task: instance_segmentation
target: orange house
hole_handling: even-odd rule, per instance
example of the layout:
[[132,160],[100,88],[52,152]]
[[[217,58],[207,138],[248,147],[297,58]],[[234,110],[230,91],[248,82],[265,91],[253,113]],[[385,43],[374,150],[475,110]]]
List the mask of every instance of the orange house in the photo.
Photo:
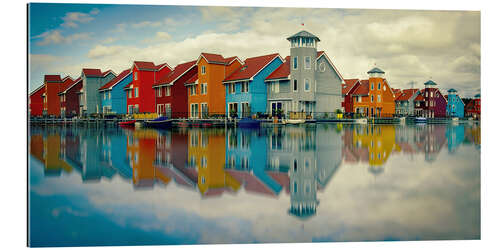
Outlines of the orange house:
[[214,115],[219,115],[223,116],[225,113],[225,88],[222,82],[224,79],[244,64],[238,57],[233,57],[225,58],[219,54],[201,53],[197,61],[198,72],[197,76],[198,78],[195,82],[188,81],[185,85],[188,89],[188,109],[190,118],[205,118]]
[[44,78],[45,93],[42,95],[43,99],[43,114],[47,115],[58,116],[60,115],[60,100],[58,95],[63,82],[59,75],[45,75]]
[[395,113],[395,95],[384,76],[385,72],[378,68],[374,68],[368,72],[369,76],[369,80],[362,80],[360,85],[353,92],[354,99],[353,102],[354,112],[370,117],[392,117]]

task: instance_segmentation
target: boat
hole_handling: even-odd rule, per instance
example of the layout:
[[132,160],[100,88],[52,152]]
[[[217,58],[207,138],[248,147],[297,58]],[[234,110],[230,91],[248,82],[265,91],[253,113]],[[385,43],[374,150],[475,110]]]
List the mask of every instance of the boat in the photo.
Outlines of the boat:
[[398,118],[400,123],[404,124],[406,120],[406,117],[400,117]]
[[359,119],[354,119],[354,122],[358,124],[367,124],[367,118],[357,118]]
[[303,119],[285,119],[281,122],[283,122],[283,124],[301,124],[305,123],[305,120]]
[[159,118],[152,120],[148,120],[144,122],[144,124],[146,127],[159,128],[170,128],[172,125],[172,120],[167,117],[159,117]]
[[454,122],[458,122],[459,120],[459,118],[457,117],[453,117],[451,120]]
[[123,121],[118,123],[120,127],[121,126],[126,127],[131,127],[135,125],[136,120],[129,120],[127,121]]
[[415,119],[415,123],[425,123],[427,122],[427,118],[423,117],[416,117]]
[[261,121],[255,119],[247,118],[243,118],[237,122],[238,127],[247,128],[259,128],[260,126]]

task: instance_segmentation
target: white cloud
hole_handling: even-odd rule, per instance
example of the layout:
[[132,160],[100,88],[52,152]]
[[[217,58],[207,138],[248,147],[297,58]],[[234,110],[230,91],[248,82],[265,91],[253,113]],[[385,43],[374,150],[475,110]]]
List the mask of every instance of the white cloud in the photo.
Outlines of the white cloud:
[[79,12],[69,12],[63,17],[61,18],[65,21],[61,24],[61,26],[66,27],[76,28],[78,27],[78,23],[87,23],[93,20],[94,18],[88,14]]
[[107,44],[109,43],[112,43],[116,41],[116,39],[112,37],[109,37],[105,39],[101,42]]
[[92,15],[98,15],[96,14],[100,13],[99,9],[95,8],[94,8],[88,13]]
[[64,37],[59,30],[51,30],[34,37],[35,38],[41,38],[42,40],[38,42],[37,41],[37,45],[43,46],[52,44],[71,43],[76,40],[83,40],[90,39],[91,35],[90,33],[77,33]]
[[162,25],[162,22],[157,22],[145,21],[141,21],[143,22],[133,23],[130,26],[134,28],[153,27],[158,27]]
[[88,56],[88,57],[93,59],[98,58],[100,58],[113,55],[120,52],[122,49],[123,51],[123,47],[119,46],[109,46],[97,45],[89,51]]

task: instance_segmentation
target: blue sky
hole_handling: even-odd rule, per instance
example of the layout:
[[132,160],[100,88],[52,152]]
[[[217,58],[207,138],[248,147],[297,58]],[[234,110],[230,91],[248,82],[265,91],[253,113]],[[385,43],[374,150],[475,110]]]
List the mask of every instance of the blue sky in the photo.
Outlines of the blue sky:
[[221,53],[224,57],[237,55],[240,59],[278,52],[283,57],[289,55],[289,45],[285,38],[305,28],[320,38],[319,50],[325,50],[344,78],[366,78],[366,72],[376,64],[385,71],[391,87],[408,89],[410,80],[417,82],[416,87],[423,87],[423,83],[431,77],[443,91],[453,87],[463,96],[472,96],[480,90],[480,12],[438,11],[372,10],[223,7],[122,5],[68,4],[49,4],[35,3],[30,5],[29,41],[30,65],[30,91],[41,85],[44,74],[58,74],[78,77],[83,67],[110,69],[118,73],[131,66],[134,60],[152,61],[157,64],[166,62],[172,67],[179,63],[196,59],[201,52]]

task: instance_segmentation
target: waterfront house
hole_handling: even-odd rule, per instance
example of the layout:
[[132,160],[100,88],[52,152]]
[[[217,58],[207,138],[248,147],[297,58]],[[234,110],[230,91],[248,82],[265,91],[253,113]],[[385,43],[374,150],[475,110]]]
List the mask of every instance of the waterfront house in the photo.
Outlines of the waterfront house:
[[138,113],[156,113],[155,97],[155,93],[153,88],[153,84],[160,79],[171,72],[172,68],[166,63],[156,65],[152,62],[134,61],[134,62],[131,68],[133,76],[132,81],[124,87],[127,95],[127,114]]
[[82,87],[82,79],[83,78],[79,77],[70,84],[63,86],[60,93],[58,94],[60,98],[61,112],[61,117],[71,117],[80,115],[79,93]]
[[163,116],[175,118],[188,118],[188,92],[185,86],[187,80],[191,79],[198,71],[196,61],[191,61],[189,62],[183,63],[176,66],[173,71],[160,79],[153,85],[155,92],[156,113]]
[[345,113],[354,113],[353,98],[352,92],[353,94],[353,92],[361,83],[359,79],[344,79],[344,83],[342,85],[342,93],[343,99],[344,97],[342,104],[344,114]]
[[351,95],[353,99],[352,105],[353,107],[353,112],[357,114],[359,114],[363,116],[368,116],[371,104],[369,93],[370,89],[369,88],[369,81],[367,80],[360,80],[360,84],[352,90],[351,91]]
[[395,113],[395,95],[392,88],[390,88],[388,81],[384,78],[385,72],[376,67],[367,72],[369,76],[369,80],[361,80],[359,85],[353,89],[351,94],[353,97],[353,110],[355,113],[370,117],[392,117]]
[[60,116],[60,100],[58,96],[60,90],[63,82],[60,75],[44,75],[44,82],[45,90],[43,95],[43,114],[51,116]]
[[43,84],[29,94],[29,115],[32,116],[42,116],[43,114],[43,103],[44,99],[43,98],[45,91],[45,85]]
[[415,98],[413,102],[414,106],[414,114],[412,114],[419,117],[423,117],[425,104],[425,99],[422,91],[420,91],[420,92]]
[[464,110],[465,106],[464,103],[460,97],[455,89],[452,88],[448,90],[447,100],[446,115],[450,117],[454,117],[463,118],[464,116]]
[[102,106],[101,112],[104,114],[110,114],[108,113],[117,114],[127,114],[127,107],[126,109],[127,101],[126,92],[122,89],[127,85],[132,82],[132,71],[129,69],[124,70],[117,76],[99,88],[100,95]]
[[201,53],[197,60],[196,64],[198,69],[197,75],[198,79],[193,83],[186,83],[185,85],[188,90],[188,98],[189,118],[204,118],[215,115],[220,116],[225,114],[225,89],[222,81],[228,76],[244,64],[238,57],[232,56],[234,57],[224,58],[221,54]]
[[396,115],[401,116],[413,116],[415,112],[414,103],[415,98],[421,93],[418,89],[405,89],[401,91],[395,99],[395,103]]
[[277,53],[267,55],[249,58],[245,60],[243,65],[234,72],[224,79],[223,83],[226,87],[225,91],[226,101],[226,115],[229,116],[235,115],[238,117],[248,117],[252,114],[261,113],[266,113],[267,97],[267,88],[264,81],[267,76],[283,63],[284,59]]
[[465,109],[466,115],[468,117],[472,117],[475,119],[480,119],[481,109],[481,98],[480,94],[476,94],[472,100],[468,102]]
[[102,105],[100,95],[98,89],[103,85],[108,82],[112,79],[116,77],[116,74],[110,70],[103,72],[99,69],[84,68],[81,73],[82,85],[81,90],[79,94],[80,115],[86,116],[87,115],[99,113],[101,109]]
[[331,113],[341,109],[342,95],[341,86],[343,79],[341,75],[324,51],[317,51],[317,44],[320,40],[318,37],[306,31],[300,31],[300,32],[287,38],[290,43],[290,55],[285,62],[266,78],[266,82],[268,86],[268,97],[267,112],[273,114],[282,113],[288,116],[299,117],[312,117],[321,113]]
[[447,101],[436,86],[437,85],[434,81],[430,80],[424,83],[425,88],[422,90],[423,96],[425,100],[424,104],[423,113],[424,117],[430,118],[439,117],[446,117],[446,111]]

